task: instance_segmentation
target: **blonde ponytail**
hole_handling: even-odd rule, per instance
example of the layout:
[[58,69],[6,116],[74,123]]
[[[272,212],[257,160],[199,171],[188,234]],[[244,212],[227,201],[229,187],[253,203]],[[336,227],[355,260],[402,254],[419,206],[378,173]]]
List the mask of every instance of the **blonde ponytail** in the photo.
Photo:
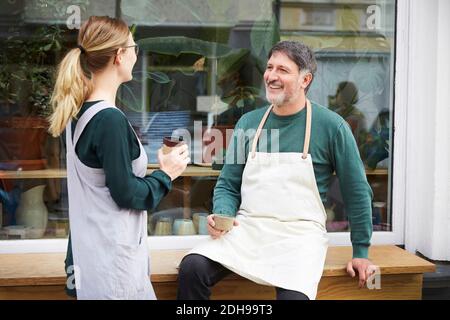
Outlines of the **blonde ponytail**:
[[81,27],[78,36],[78,47],[69,51],[60,64],[58,68],[54,90],[51,100],[51,104],[53,108],[53,113],[49,118],[50,125],[49,130],[50,134],[55,137],[61,135],[70,119],[76,117],[83,103],[93,90],[92,75],[105,69],[110,62],[115,56],[118,49],[122,47],[126,46],[130,32],[125,22],[120,19],[107,17],[91,16]]
[[54,112],[49,119],[50,124],[49,131],[53,137],[58,137],[64,130],[69,120],[77,115],[80,109],[82,104],[92,89],[91,79],[87,78],[82,68],[80,58],[81,52],[79,48],[76,48],[69,51],[60,64],[58,68],[54,90],[51,100],[51,104]]

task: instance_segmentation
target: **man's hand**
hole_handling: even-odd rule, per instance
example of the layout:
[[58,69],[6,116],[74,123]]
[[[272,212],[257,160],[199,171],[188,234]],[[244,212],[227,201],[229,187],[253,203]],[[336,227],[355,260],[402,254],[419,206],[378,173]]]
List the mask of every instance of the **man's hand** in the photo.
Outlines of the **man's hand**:
[[[224,231],[214,228],[215,224],[213,217],[214,217],[214,214],[210,214],[212,215],[208,215],[207,219],[208,225],[208,232],[210,236],[214,239],[218,239],[219,238],[228,232],[229,231]],[[233,224],[233,226],[238,226],[239,224],[237,220],[238,219],[234,219]]]
[[363,288],[366,283],[366,282],[371,275],[376,272],[376,267],[370,260],[362,258],[353,258],[352,260],[348,262],[347,267],[347,272],[352,278],[356,276],[356,272],[358,273],[359,277],[359,288]]

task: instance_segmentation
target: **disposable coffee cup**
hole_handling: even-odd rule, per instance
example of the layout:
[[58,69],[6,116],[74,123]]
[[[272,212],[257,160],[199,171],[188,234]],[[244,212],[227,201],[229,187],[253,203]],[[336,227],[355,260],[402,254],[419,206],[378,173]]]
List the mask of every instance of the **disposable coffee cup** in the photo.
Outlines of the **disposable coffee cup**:
[[215,224],[214,228],[223,231],[229,231],[232,229],[235,217],[229,216],[228,215],[214,214],[213,219],[215,223]]
[[170,153],[172,149],[173,148],[180,145],[184,143],[183,141],[183,137],[175,137],[167,136],[169,137],[164,137],[163,140],[162,152],[165,154]]

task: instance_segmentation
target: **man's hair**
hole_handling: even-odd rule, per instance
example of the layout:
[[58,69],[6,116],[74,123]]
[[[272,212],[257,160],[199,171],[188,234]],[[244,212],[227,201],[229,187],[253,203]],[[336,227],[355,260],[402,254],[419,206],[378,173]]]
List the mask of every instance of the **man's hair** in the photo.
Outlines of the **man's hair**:
[[[274,45],[271,49],[268,54],[268,60],[276,52],[281,52],[285,54],[294,62],[295,62],[299,69],[299,72],[309,72],[313,75],[313,79],[317,68],[317,64],[314,53],[311,49],[302,42],[292,41],[281,41]],[[306,93],[314,80],[312,80],[308,86],[305,90]]]

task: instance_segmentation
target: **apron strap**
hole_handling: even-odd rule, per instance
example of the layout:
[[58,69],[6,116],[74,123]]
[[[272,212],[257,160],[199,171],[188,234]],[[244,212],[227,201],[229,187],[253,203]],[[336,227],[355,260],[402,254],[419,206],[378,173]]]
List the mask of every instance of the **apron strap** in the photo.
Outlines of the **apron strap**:
[[78,120],[74,131],[73,141],[72,145],[75,147],[82,133],[89,122],[97,113],[105,109],[110,108],[117,108],[114,106],[109,104],[109,103],[105,101],[101,101],[97,103],[88,108]]
[[[308,153],[309,149],[311,129],[311,125],[312,113],[310,100],[306,98],[306,120],[305,137],[302,158],[306,160]],[[257,144],[259,138],[263,127],[270,113],[273,108],[272,104],[267,110],[262,119],[258,127],[254,138],[252,143],[251,156],[253,159],[255,156]]]
[[67,151],[72,151],[73,147],[72,142],[72,121],[70,118],[66,125],[66,147]]
[[310,139],[311,131],[311,125],[312,111],[311,104],[309,100],[310,99],[306,99],[306,121],[305,136],[303,152],[302,158],[306,160],[309,150]]
[[273,105],[271,105],[267,110],[264,115],[257,129],[254,139],[253,138],[252,148],[251,153],[252,151],[252,158],[256,157],[255,156],[256,149],[258,140],[262,130],[262,128],[264,125],[273,107]]

